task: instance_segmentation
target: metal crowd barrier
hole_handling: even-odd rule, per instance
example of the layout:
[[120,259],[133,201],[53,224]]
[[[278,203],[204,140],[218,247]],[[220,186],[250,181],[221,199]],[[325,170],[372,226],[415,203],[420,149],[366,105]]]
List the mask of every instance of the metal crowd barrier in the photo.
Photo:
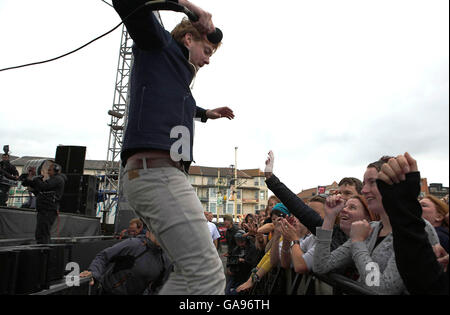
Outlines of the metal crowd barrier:
[[[320,275],[312,273],[306,274],[298,274],[292,269],[286,270],[278,266],[277,268],[273,268],[266,276],[262,278],[260,282],[255,285],[249,293],[249,295],[310,295],[325,294],[316,292],[316,287],[317,281],[322,282],[321,287],[324,284],[328,285],[330,289],[328,294],[333,295],[377,295],[378,293],[371,290],[361,284],[342,275],[334,273],[330,273],[325,275]],[[304,286],[301,289],[301,293],[298,293],[300,286]]]

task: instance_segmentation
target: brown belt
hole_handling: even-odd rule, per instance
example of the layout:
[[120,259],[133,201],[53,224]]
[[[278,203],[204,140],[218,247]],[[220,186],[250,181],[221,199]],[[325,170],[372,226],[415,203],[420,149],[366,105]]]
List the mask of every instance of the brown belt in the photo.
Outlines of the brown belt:
[[[126,167],[126,171],[134,170],[139,169],[151,168],[170,167],[174,167],[179,169],[184,172],[185,170],[183,165],[181,161],[177,162],[174,161],[170,158],[144,158],[140,159],[136,159],[127,161]],[[144,159],[146,163],[146,168],[144,164],[144,163]]]

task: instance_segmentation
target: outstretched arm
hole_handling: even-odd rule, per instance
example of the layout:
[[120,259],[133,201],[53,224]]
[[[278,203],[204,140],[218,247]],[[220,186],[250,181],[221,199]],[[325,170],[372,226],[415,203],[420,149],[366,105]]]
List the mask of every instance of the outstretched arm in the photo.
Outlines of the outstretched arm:
[[316,227],[322,227],[323,221],[319,214],[307,205],[294,193],[279,180],[273,173],[273,167],[274,157],[271,150],[266,161],[266,167],[265,171],[266,183],[268,187],[290,211],[304,225],[314,234],[316,234]]

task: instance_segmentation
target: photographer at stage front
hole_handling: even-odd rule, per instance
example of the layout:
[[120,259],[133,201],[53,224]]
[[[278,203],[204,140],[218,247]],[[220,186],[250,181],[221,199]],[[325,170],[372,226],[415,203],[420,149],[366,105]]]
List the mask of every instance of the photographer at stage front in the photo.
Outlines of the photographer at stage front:
[[225,292],[226,295],[237,295],[236,288],[243,283],[246,282],[251,273],[252,269],[258,264],[258,257],[256,248],[251,238],[245,235],[246,233],[242,230],[238,230],[234,236],[237,246],[232,251],[230,256],[228,256],[227,262],[227,266],[229,278],[227,284]]
[[51,228],[58,214],[59,208],[59,201],[63,195],[65,182],[67,181],[67,177],[63,174],[61,174],[61,168],[57,163],[53,163],[49,166],[47,172],[43,171],[40,176],[35,176],[36,174],[33,169],[29,170],[27,178],[25,174],[21,175],[23,186],[31,187],[33,192],[36,196],[36,208],[37,212],[35,236],[37,244],[50,244],[50,234]]
[[[2,161],[0,161],[0,179],[5,178],[8,180],[17,180],[19,175],[19,174],[15,166],[10,163],[10,157],[8,153],[4,153],[3,155],[2,153]],[[10,185],[3,183],[0,180],[0,206],[7,206],[8,195],[10,187]]]

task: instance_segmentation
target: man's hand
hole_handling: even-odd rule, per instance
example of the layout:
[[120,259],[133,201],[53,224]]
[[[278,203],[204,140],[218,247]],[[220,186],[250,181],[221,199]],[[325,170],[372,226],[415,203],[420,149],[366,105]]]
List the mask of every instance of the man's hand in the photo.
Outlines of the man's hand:
[[272,151],[269,151],[268,156],[268,157],[265,163],[266,165],[264,172],[266,179],[270,178],[272,175],[273,171],[274,159],[274,155]]
[[205,40],[206,38],[206,34],[208,34],[214,32],[215,28],[212,21],[212,14],[206,11],[195,5],[187,0],[178,0],[179,4],[184,6],[197,15],[199,19],[197,22],[193,22],[192,24],[200,33],[205,35]]
[[417,164],[416,160],[412,158],[408,152],[403,155],[399,155],[395,158],[389,159],[388,163],[383,164],[377,178],[385,182],[386,184],[391,185],[394,183],[398,183],[405,180],[405,174],[412,172],[417,172],[418,170]]
[[216,119],[224,117],[230,119],[230,120],[234,118],[235,117],[233,111],[228,107],[219,107],[221,108],[211,109],[206,110],[206,114],[207,118],[212,119]]
[[[92,277],[92,272],[86,270],[86,271],[81,272],[79,275],[81,278],[85,278]],[[91,278],[91,281],[89,283],[90,286],[93,286],[94,284],[94,278]]]

